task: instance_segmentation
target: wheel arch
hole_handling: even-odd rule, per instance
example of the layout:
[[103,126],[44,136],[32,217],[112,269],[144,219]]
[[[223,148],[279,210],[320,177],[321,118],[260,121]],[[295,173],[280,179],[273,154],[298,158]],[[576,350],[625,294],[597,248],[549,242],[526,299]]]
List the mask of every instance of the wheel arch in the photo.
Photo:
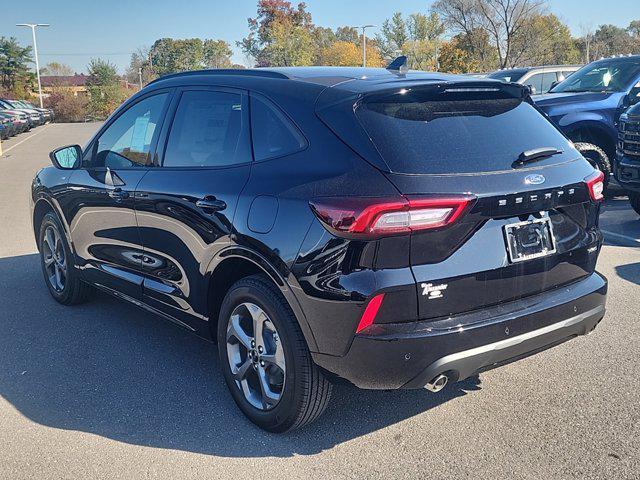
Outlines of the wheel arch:
[[56,216],[64,230],[64,234],[68,243],[70,250],[75,254],[74,244],[73,244],[68,227],[64,219],[64,217],[54,203],[45,197],[40,197],[34,204],[32,216],[32,225],[37,248],[40,249],[39,240],[40,227],[44,216],[48,213],[52,213]]
[[611,161],[615,156],[615,141],[608,132],[606,127],[598,122],[590,122],[586,121],[573,124],[566,129],[566,135],[574,142],[583,142],[593,144],[603,149]]
[[273,265],[264,257],[258,253],[248,248],[239,246],[231,246],[221,251],[211,262],[207,271],[208,283],[207,298],[209,317],[209,328],[211,337],[215,342],[219,312],[222,302],[226,294],[234,283],[241,279],[251,275],[262,274],[269,278],[279,290],[292,310],[299,324],[308,346],[311,351],[317,351],[317,344],[300,304],[287,281]]

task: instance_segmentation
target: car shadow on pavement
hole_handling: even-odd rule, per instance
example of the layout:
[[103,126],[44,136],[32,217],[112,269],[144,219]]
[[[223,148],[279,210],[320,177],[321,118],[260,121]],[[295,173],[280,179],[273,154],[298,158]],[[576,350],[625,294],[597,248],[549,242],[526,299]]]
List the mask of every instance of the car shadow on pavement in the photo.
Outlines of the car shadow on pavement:
[[640,285],[640,263],[632,263],[628,264],[615,266],[615,270],[618,276],[627,281]]
[[314,424],[291,434],[273,435],[261,431],[242,416],[229,395],[218,367],[215,346],[138,308],[100,294],[91,302],[82,306],[63,307],[51,299],[42,280],[38,256],[34,254],[0,259],[0,284],[3,294],[0,305],[0,395],[31,421],[50,427],[87,432],[130,444],[232,457],[247,457],[309,455],[404,420],[480,387],[478,378],[456,384],[435,395],[426,391],[364,391],[345,386],[336,386],[329,410]]

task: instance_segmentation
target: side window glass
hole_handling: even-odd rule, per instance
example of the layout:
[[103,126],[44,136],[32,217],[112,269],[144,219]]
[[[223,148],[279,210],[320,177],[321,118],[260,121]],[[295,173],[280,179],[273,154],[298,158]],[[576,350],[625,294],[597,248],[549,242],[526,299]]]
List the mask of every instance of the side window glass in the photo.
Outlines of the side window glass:
[[145,166],[151,164],[150,151],[152,140],[163,111],[163,107],[168,95],[166,93],[152,96],[142,100],[131,107],[118,117],[101,135],[97,141],[96,153],[92,160],[90,166],[97,167],[122,168]]
[[284,116],[280,110],[258,97],[252,96],[251,101],[251,122],[253,145],[255,160],[262,160],[293,153],[305,147],[306,143],[305,139],[289,119]]
[[248,127],[242,105],[242,94],[208,91],[187,91],[182,94],[169,135],[164,158],[163,167],[215,167],[233,165],[251,161]]
[[555,72],[544,73],[541,89],[539,93],[546,93],[550,90],[553,83],[557,81],[557,77],[556,72]]
[[532,94],[539,94],[544,93],[542,89],[543,87],[543,74],[539,73],[531,76],[525,83],[532,87]]

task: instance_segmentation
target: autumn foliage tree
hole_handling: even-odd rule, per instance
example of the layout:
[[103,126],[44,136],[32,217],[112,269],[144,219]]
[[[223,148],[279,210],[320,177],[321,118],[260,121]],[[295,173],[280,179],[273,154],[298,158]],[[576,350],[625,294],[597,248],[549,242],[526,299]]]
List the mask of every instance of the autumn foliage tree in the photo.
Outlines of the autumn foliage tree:
[[438,15],[453,34],[463,34],[471,39],[476,32],[482,32],[486,37],[497,55],[499,68],[505,68],[513,64],[515,46],[536,15],[540,14],[546,3],[544,0],[436,0],[431,7],[433,12]]
[[238,42],[244,53],[253,58],[257,66],[288,65],[308,65],[312,63],[314,57],[313,26],[310,15],[306,10],[305,3],[299,3],[295,9],[290,2],[283,0],[258,0],[257,17],[248,19],[249,32],[248,36]]
[[457,40],[455,39],[447,42],[443,42],[440,47],[438,59],[439,69],[447,73],[460,74],[475,72],[479,71],[480,69],[478,62],[474,60],[470,54],[462,48]]
[[[321,52],[320,61],[320,65],[347,66],[361,66],[363,61],[362,54],[362,49],[354,43],[346,41],[336,41],[326,48]],[[377,48],[373,45],[367,45],[366,49],[367,59],[367,66],[372,67],[379,67],[384,66],[384,62]]]
[[[329,28],[315,26],[305,4],[300,2],[295,8],[288,0],[258,0],[257,17],[248,19],[249,35],[238,43],[244,53],[252,59],[257,66],[302,66],[315,64],[353,66],[362,64],[362,41],[356,28],[347,26],[338,27],[335,31]],[[367,45],[367,65],[378,66],[384,64],[375,40],[371,39]]]

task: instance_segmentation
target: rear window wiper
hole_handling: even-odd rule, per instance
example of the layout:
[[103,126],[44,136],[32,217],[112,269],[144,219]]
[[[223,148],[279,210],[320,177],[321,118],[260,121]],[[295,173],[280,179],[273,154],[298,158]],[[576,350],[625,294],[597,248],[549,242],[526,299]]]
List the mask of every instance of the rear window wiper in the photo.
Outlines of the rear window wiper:
[[558,149],[553,147],[543,147],[539,148],[525,151],[520,154],[517,160],[512,163],[512,168],[516,168],[525,164],[546,158],[563,153],[563,150]]

